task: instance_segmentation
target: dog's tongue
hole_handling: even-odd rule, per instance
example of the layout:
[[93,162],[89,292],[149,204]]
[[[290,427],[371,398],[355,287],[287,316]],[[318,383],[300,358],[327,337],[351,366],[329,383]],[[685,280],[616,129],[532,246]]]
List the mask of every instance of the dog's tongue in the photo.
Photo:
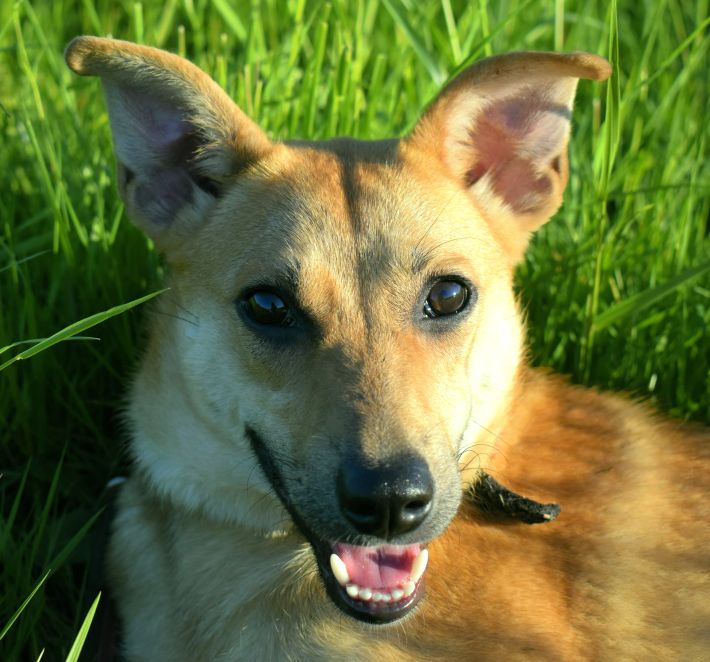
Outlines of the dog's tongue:
[[386,589],[401,586],[410,580],[413,562],[420,552],[420,544],[405,546],[386,545],[375,547],[354,546],[342,543],[336,543],[334,551],[345,564],[351,582],[361,586]]

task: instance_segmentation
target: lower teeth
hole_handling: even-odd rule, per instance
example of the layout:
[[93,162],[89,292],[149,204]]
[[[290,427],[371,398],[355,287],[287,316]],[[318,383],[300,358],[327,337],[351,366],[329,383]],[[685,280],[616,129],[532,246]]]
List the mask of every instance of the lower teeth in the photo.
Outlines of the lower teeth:
[[410,597],[416,589],[415,583],[410,581],[401,588],[393,589],[391,593],[376,591],[366,588],[362,588],[354,584],[349,583],[344,587],[349,597],[364,602],[381,602],[386,603],[393,602],[397,602],[404,598]]

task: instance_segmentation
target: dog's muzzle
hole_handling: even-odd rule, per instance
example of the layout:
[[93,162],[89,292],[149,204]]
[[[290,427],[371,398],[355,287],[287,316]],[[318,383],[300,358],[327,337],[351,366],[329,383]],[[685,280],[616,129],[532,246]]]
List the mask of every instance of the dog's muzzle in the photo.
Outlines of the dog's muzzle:
[[[392,458],[378,464],[369,464],[360,458],[350,457],[342,464],[337,477],[337,495],[342,516],[357,534],[389,542],[415,530],[425,521],[431,509],[434,492],[433,481],[426,462],[417,455],[410,454]],[[378,622],[394,620],[406,614],[419,599],[421,582],[428,560],[428,553],[420,544],[400,545],[389,544],[362,546],[340,542],[333,544],[329,561],[332,574],[338,585],[335,589],[339,601],[347,605],[349,613],[366,620]]]
[[[266,444],[254,429],[247,428],[246,433],[263,471],[297,527],[310,543],[328,595],[341,610],[358,620],[378,624],[395,621],[409,613],[423,595],[423,578],[429,555],[422,543],[396,544],[401,538],[411,540],[413,532],[425,522],[432,508],[434,489],[432,477],[424,460],[416,455],[403,455],[378,464],[370,464],[359,458],[348,458],[337,473],[336,488],[338,503],[344,521],[343,534],[336,540],[327,540],[315,534],[291,500],[282,478]],[[346,540],[365,540],[365,545],[352,544]]]

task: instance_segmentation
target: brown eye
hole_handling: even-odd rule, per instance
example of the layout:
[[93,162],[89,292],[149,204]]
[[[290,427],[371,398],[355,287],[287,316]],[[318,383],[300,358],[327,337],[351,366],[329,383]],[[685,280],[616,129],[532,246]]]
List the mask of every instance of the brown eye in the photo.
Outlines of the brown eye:
[[448,280],[441,280],[434,284],[430,291],[424,306],[424,312],[427,317],[433,318],[452,315],[459,313],[466,307],[469,299],[469,292],[467,287],[458,281]]
[[287,305],[279,295],[274,292],[268,291],[255,291],[251,295],[244,299],[242,303],[244,311],[249,318],[255,322],[262,325],[277,326],[291,326],[293,323],[293,318]]

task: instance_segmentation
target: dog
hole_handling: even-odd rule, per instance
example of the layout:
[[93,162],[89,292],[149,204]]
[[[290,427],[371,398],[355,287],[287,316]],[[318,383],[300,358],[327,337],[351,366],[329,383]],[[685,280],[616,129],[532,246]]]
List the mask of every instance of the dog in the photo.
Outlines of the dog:
[[118,188],[131,219],[152,239],[168,263],[170,292],[158,299],[145,355],[129,396],[132,474],[120,490],[108,556],[108,573],[121,620],[124,653],[129,660],[586,660],[706,659],[710,652],[710,441],[706,430],[659,418],[643,404],[581,387],[525,363],[522,319],[512,289],[513,271],[533,233],[559,208],[568,176],[567,145],[577,80],[605,80],[611,71],[605,59],[585,53],[518,53],[485,59],[460,73],[435,99],[406,138],[368,142],[343,137],[322,142],[274,142],[204,73],[180,56],[114,39],[78,37],[67,46],[66,61],[73,72],[101,77],[116,151]]

